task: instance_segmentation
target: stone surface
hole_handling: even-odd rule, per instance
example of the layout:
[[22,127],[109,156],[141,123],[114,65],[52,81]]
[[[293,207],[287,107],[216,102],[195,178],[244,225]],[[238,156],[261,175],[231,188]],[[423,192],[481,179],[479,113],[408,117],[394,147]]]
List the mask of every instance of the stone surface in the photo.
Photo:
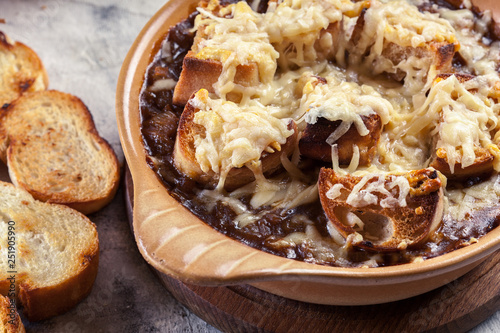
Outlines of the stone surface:
[[[28,45],[38,53],[46,67],[50,80],[50,88],[78,95],[90,109],[99,131],[110,143],[117,153],[123,165],[123,158],[116,125],[115,110],[115,89],[119,72],[123,59],[136,36],[148,20],[163,4],[162,0],[133,1],[105,0],[1,0],[0,5],[0,21],[5,18],[6,24],[0,24],[0,29],[12,38]],[[164,289],[138,252],[128,225],[122,190],[120,190],[113,202],[103,210],[88,217],[98,226],[101,247],[99,273],[91,295],[70,312],[52,319],[38,323],[29,323],[24,319],[28,331],[47,332],[218,332],[181,305]],[[476,328],[475,333],[500,332],[500,311]],[[0,180],[8,180],[7,168],[0,163]]]

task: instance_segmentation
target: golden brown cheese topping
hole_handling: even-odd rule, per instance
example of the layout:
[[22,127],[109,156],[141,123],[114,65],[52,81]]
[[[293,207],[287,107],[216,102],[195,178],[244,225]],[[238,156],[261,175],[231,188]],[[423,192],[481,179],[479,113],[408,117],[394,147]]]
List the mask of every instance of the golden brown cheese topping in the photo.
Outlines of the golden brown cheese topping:
[[224,184],[225,177],[232,168],[239,168],[246,166],[253,170],[261,168],[260,158],[264,151],[271,153],[275,150],[281,150],[281,145],[285,144],[287,138],[293,134],[293,130],[288,129],[286,122],[271,115],[271,107],[265,108],[258,105],[248,105],[241,107],[232,102],[219,99],[211,99],[206,90],[202,89],[189,101],[198,111],[194,116],[193,122],[201,126],[206,130],[202,133],[195,134],[194,141],[196,159],[204,172],[210,170],[221,175],[220,186]]

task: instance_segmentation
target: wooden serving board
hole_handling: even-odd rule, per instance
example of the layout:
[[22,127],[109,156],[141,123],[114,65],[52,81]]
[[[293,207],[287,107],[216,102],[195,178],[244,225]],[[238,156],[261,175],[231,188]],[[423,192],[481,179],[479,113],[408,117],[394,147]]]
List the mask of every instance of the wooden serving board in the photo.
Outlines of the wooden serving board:
[[[265,292],[248,285],[213,287],[200,286],[184,283],[155,270],[160,280],[176,299],[205,321],[225,332],[404,332],[420,332],[424,331],[445,332],[464,332],[476,326],[500,309],[500,251],[497,251],[476,268],[462,277],[442,287],[422,295],[405,300],[378,305],[362,306],[331,306],[312,304],[291,300]],[[125,193],[129,219],[132,226],[133,188],[132,179],[127,168],[125,180],[126,188]]]

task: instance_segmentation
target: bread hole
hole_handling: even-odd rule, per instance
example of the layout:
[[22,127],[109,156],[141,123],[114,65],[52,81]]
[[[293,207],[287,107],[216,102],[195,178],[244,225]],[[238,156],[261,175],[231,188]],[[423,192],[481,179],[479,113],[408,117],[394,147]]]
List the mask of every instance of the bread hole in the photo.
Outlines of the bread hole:
[[0,213],[0,220],[3,222],[8,223],[10,220],[11,222],[11,220],[10,216],[5,213],[1,212]]
[[97,151],[100,151],[101,147],[100,147],[99,143],[94,140],[92,140],[91,143],[92,143],[92,147]]
[[334,208],[334,213],[338,220],[343,224],[352,228],[356,231],[362,231],[364,228],[364,224],[362,220],[348,208],[340,206],[338,206]]
[[52,187],[51,187],[50,191],[53,192],[62,192],[66,190],[68,188],[65,186],[61,185],[57,185]]
[[44,102],[43,104],[42,102],[42,107],[49,108],[53,107],[51,106],[53,105],[49,102]]
[[358,215],[361,220],[365,223],[365,228],[361,233],[365,239],[370,241],[382,243],[391,238],[394,232],[392,220],[386,216],[370,212],[365,212]]
[[352,210],[345,207],[336,207],[334,210],[336,216],[342,224],[350,227],[361,234],[365,240],[375,243],[382,243],[390,239],[394,232],[392,220],[388,217],[377,213],[358,210]]
[[23,256],[18,256],[18,259],[19,267],[25,267],[27,266],[26,261]]

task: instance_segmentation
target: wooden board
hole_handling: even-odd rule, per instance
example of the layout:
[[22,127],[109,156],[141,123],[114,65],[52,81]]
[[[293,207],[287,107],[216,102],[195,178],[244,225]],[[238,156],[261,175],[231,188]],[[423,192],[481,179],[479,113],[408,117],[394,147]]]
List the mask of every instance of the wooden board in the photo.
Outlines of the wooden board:
[[[331,332],[335,331],[356,332],[419,332],[423,331],[446,332],[464,332],[476,326],[500,309],[500,251],[497,251],[474,270],[462,277],[442,287],[422,295],[405,300],[378,305],[362,306],[326,306],[295,301],[268,293],[247,285],[216,287],[204,287],[181,282],[157,271],[158,278],[174,297],[205,321],[225,332]],[[133,202],[133,186],[130,174],[127,169],[125,180],[126,186],[125,194],[130,223],[131,221]]]

